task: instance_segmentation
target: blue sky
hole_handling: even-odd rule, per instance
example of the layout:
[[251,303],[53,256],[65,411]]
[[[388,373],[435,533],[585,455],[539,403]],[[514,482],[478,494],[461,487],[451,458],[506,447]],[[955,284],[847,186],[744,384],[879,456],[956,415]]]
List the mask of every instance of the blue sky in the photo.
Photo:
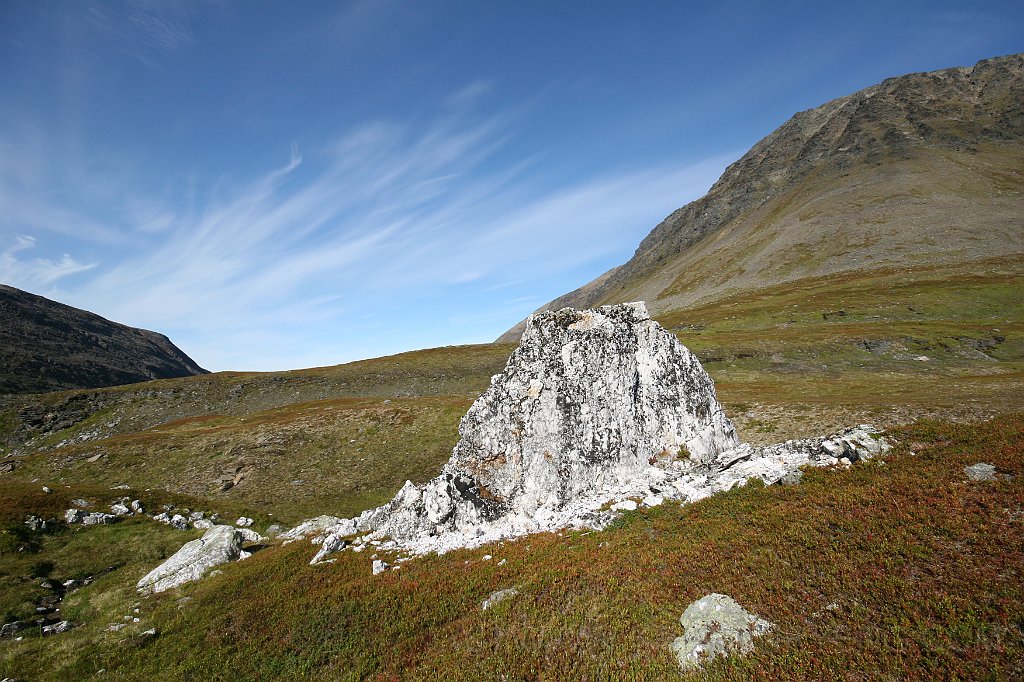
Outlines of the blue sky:
[[1024,50],[1024,6],[1019,2],[502,2],[227,2],[3,0],[0,4],[0,281],[124,322],[163,332],[206,368],[272,370],[324,365],[418,348],[489,341],[540,305],[627,260],[643,237],[669,212],[703,194],[728,164],[794,113],[895,75],[973,63],[980,59]]

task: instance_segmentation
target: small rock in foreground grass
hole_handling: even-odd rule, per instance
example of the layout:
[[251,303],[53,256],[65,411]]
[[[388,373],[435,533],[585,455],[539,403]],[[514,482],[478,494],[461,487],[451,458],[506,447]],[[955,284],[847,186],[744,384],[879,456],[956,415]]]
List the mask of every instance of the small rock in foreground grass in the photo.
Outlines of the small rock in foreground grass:
[[964,472],[970,480],[977,481],[995,481],[1001,479],[1012,480],[1013,475],[998,473],[996,467],[990,464],[980,462],[963,468]]
[[749,653],[753,648],[753,640],[769,631],[773,627],[771,623],[748,612],[727,595],[712,593],[694,602],[687,607],[679,620],[685,633],[673,641],[671,648],[683,672],[699,668],[707,661],[734,651],[742,654]]
[[494,592],[485,599],[482,603],[481,608],[485,611],[494,606],[502,602],[517,596],[519,593],[518,589],[514,588],[509,588],[507,589],[499,590]]

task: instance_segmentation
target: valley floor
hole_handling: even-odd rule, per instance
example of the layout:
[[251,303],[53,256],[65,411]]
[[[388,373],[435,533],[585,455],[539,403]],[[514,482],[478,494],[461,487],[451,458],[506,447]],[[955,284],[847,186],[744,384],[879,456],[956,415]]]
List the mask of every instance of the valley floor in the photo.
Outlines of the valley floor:
[[[887,457],[848,469],[808,471],[799,486],[747,486],[683,508],[673,504],[628,513],[608,531],[538,535],[499,545],[412,560],[395,571],[372,577],[365,554],[341,553],[334,565],[308,566],[313,547],[304,542],[269,547],[203,581],[156,597],[138,598],[134,582],[192,534],[145,521],[127,521],[113,526],[61,528],[50,534],[26,532],[21,522],[26,514],[52,515],[76,495],[99,495],[98,489],[66,488],[47,495],[34,486],[4,482],[2,607],[10,613],[39,598],[41,576],[64,580],[95,574],[96,580],[64,597],[62,616],[83,624],[71,632],[44,638],[33,632],[0,642],[0,674],[31,679],[87,679],[104,670],[103,679],[254,679],[310,677],[316,679],[680,679],[668,646],[679,633],[678,617],[688,603],[708,592],[725,592],[778,627],[749,657],[715,662],[706,679],[848,679],[853,680],[1020,679],[1024,666],[1024,413],[966,425],[927,421],[894,430],[898,445]],[[989,482],[967,480],[963,466],[985,461],[1016,478]],[[493,591],[515,587],[520,594],[485,612],[480,604]],[[114,633],[108,626],[124,622],[128,626]]]
[[[44,586],[76,579],[59,604],[61,617],[82,624],[70,632],[43,638],[33,629],[0,640],[0,678],[53,679],[161,679],[678,679],[669,647],[686,604],[708,592],[723,592],[780,627],[748,658],[717,662],[709,679],[1021,679],[1024,669],[1024,260],[1001,259],[965,269],[924,267],[806,280],[657,317],[699,356],[743,439],[756,444],[820,435],[864,421],[889,430],[900,443],[890,457],[845,471],[811,470],[798,487],[745,487],[682,509],[675,504],[628,513],[606,532],[532,536],[515,542],[406,562],[399,570],[372,577],[366,554],[341,553],[333,565],[308,567],[314,548],[305,542],[265,548],[220,574],[172,593],[141,599],[133,591],[137,580],[197,534],[136,518],[113,525],[31,531],[23,524],[28,514],[57,519],[79,497],[100,510],[124,495],[140,498],[150,510],[164,505],[254,518],[257,531],[321,514],[351,516],[390,499],[407,479],[422,483],[436,475],[458,438],[458,420],[504,364],[513,346],[496,344],[433,349],[333,367],[270,374],[225,373],[107,389],[0,398],[0,613],[6,622],[28,619],[63,590]],[[983,460],[1016,477],[989,483],[968,481],[962,469]],[[514,586],[520,595],[485,612],[480,604],[491,592]]]

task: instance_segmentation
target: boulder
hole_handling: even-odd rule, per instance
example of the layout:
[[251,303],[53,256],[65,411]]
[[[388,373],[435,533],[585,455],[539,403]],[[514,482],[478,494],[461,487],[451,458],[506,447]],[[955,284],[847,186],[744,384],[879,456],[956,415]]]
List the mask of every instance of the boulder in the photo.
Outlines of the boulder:
[[798,440],[755,449],[739,442],[715,395],[713,382],[692,353],[648,316],[643,302],[585,310],[566,309],[535,314],[502,373],[492,377],[490,388],[475,401],[459,425],[460,439],[438,477],[420,486],[407,481],[390,502],[346,521],[327,516],[305,522],[282,537],[314,536],[323,542],[312,563],[347,545],[357,552],[365,545],[341,541],[356,534],[381,543],[380,548],[418,554],[477,546],[533,532],[575,528],[603,528],[623,511],[657,505],[671,499],[690,503],[758,477],[766,484],[793,480],[801,466],[845,465],[872,457],[890,447],[877,431],[867,424],[822,438]]
[[745,610],[728,595],[713,593],[705,596],[689,605],[679,619],[685,633],[672,642],[671,648],[682,670],[686,672],[699,668],[708,660],[734,652],[742,654],[748,653],[753,649],[754,639],[765,634],[773,627],[771,623]]
[[38,532],[46,532],[48,529],[48,521],[34,515],[29,515],[24,523],[31,531]]
[[532,315],[519,347],[514,351],[502,373],[493,377],[490,388],[474,402],[459,426],[460,439],[440,476],[420,487],[408,482],[391,502],[358,518],[359,531],[375,531],[400,542],[448,534],[449,538],[431,546],[434,550],[464,545],[466,536],[479,536],[482,525],[499,538],[559,525],[570,504],[604,489],[631,485],[651,468],[689,466],[712,461],[721,453],[740,445],[734,429],[716,398],[712,381],[695,356],[648,315],[645,305],[641,302],[584,310],[566,309]]
[[992,465],[987,463],[976,463],[972,465],[964,467],[964,472],[970,480],[977,481],[993,481],[997,480],[996,468]]
[[60,634],[69,631],[75,627],[75,624],[70,621],[64,620],[53,624],[44,626],[42,630],[43,635],[51,635]]
[[253,531],[225,525],[219,525],[211,528],[200,538],[187,543],[173,555],[139,581],[136,588],[141,592],[161,592],[188,582],[200,579],[210,568],[243,558],[243,544],[262,541],[261,537]]
[[121,519],[115,515],[98,512],[88,513],[78,509],[69,509],[65,511],[64,519],[67,524],[74,524],[79,523],[85,525],[104,525],[114,523]]
[[510,588],[506,589],[500,590],[494,592],[485,599],[482,603],[481,608],[485,611],[504,601],[508,600],[518,595],[519,593],[518,588]]

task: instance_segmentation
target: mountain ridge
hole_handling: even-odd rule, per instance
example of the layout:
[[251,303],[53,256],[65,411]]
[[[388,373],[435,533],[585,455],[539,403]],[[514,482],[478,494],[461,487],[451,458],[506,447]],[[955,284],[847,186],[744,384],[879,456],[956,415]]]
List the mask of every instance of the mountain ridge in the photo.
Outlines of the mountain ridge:
[[162,334],[117,323],[92,313],[5,285],[0,286],[0,393],[39,393],[58,390],[99,388],[164,378],[191,376],[208,373]]
[[[1019,228],[1024,158],[1024,54],[981,60],[976,65],[899,76],[796,114],[729,166],[705,196],[672,212],[645,237],[630,260],[538,309],[583,308],[632,300],[646,300],[655,315],[736,292],[834,272],[897,263],[902,259],[946,263],[1024,252],[1024,235]],[[524,326],[522,322],[498,338],[501,342],[516,340]],[[785,259],[789,272],[770,272],[771,266]],[[949,215],[959,218],[960,234],[950,229]],[[965,253],[950,254],[943,238]],[[967,208],[963,198],[970,198],[973,215],[961,215]],[[853,256],[867,261],[850,268]],[[783,248],[789,258],[773,258]]]

